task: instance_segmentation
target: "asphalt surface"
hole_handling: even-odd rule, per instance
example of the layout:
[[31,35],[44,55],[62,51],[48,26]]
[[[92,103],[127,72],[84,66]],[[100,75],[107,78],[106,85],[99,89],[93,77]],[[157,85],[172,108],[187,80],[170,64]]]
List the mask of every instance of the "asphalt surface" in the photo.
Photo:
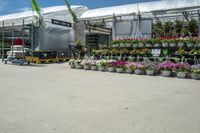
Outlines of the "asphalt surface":
[[7,65],[0,63],[0,133],[200,133],[200,81],[184,79],[169,78],[165,78],[157,76],[153,77],[111,73],[103,72],[98,72],[70,69],[67,63],[59,64],[23,66]]

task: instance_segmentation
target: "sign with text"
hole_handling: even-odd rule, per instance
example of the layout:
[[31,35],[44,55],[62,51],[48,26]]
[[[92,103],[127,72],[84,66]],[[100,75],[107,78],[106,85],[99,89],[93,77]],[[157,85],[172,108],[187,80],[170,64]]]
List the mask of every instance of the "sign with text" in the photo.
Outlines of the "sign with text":
[[151,54],[154,56],[159,56],[161,53],[161,49],[152,49]]
[[68,27],[72,27],[72,23],[59,20],[53,19],[52,20],[52,24],[63,26]]

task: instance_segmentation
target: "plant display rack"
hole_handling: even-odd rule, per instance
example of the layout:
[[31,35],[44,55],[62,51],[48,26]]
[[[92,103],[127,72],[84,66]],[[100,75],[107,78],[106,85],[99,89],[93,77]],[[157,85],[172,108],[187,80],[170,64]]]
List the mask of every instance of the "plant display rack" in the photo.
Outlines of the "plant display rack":
[[33,63],[39,64],[44,63],[55,63],[64,62],[70,59],[69,55],[68,57],[68,52],[64,51],[34,51],[33,53],[31,52],[26,53],[25,59],[30,62]]

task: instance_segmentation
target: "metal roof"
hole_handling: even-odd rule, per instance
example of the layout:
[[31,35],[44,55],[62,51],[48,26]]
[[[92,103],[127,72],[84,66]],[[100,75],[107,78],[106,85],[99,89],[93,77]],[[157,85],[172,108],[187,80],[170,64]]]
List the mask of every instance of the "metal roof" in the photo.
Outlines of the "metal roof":
[[[16,13],[6,15],[0,16],[0,21],[5,21],[18,19],[29,18],[33,17],[33,13],[30,9],[30,11],[28,11]],[[43,8],[43,14],[46,15],[55,13],[60,12],[65,12],[63,13],[67,14],[67,10],[68,11],[66,6],[52,6],[54,7],[49,7]],[[88,8],[84,6],[72,6],[72,9],[77,13],[82,12],[88,10]]]
[[200,0],[160,0],[162,1],[157,1],[138,3],[125,5],[109,7],[95,9],[89,10],[82,14],[81,19],[101,18],[104,18],[110,16],[114,16],[112,15],[118,16],[130,14],[144,13],[149,13],[155,11],[161,11],[175,9],[181,9],[195,7],[200,7]]

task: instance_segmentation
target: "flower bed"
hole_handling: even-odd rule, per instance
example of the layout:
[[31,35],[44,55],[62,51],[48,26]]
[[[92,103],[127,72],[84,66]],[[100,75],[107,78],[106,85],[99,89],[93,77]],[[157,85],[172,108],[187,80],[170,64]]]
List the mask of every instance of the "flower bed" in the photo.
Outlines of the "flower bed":
[[145,75],[145,74],[150,76],[157,75],[161,74],[163,77],[170,77],[176,75],[176,77],[181,78],[190,78],[198,80],[200,79],[200,64],[191,66],[187,63],[182,62],[174,63],[169,61],[165,61],[160,63],[150,62],[152,61],[142,62],[130,62],[111,60],[87,60],[83,59],[85,60],[71,60],[69,61],[69,65],[73,68],[79,69],[92,70],[94,71],[95,70],[121,73],[125,73],[132,74],[134,73],[138,75]]

